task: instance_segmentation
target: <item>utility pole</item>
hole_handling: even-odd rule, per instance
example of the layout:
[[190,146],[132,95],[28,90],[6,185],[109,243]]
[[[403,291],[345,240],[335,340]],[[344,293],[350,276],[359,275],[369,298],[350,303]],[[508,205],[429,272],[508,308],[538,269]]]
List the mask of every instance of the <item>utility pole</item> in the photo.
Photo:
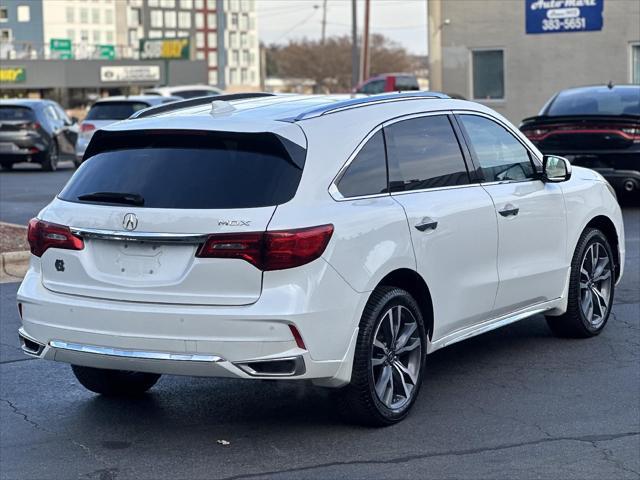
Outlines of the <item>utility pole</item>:
[[359,81],[359,62],[358,36],[357,33],[357,7],[356,0],[352,0],[352,47],[351,51],[352,63],[352,89],[356,87]]
[[323,12],[322,23],[321,40],[321,44],[324,45],[325,44],[326,34],[327,9],[327,0],[323,0]]
[[369,78],[370,65],[369,64],[369,34],[370,4],[370,0],[365,0],[365,5],[364,26],[362,48],[362,52],[360,62],[361,66],[360,73],[360,83],[368,78]]

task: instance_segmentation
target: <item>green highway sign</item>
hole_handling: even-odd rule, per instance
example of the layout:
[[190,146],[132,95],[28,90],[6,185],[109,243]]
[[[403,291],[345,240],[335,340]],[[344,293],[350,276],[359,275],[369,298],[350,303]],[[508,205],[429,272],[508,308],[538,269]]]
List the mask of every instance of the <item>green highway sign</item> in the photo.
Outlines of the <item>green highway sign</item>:
[[98,48],[99,58],[103,59],[107,59],[110,60],[115,59],[115,46],[110,44],[105,44],[101,45],[98,45]]
[[72,47],[72,43],[70,39],[62,39],[52,38],[50,41],[50,49],[53,51],[71,51]]

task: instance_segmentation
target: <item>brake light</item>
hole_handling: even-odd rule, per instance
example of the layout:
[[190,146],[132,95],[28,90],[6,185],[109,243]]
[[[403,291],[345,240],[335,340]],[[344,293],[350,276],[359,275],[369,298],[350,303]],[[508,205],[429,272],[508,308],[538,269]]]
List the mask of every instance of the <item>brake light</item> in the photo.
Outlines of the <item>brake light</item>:
[[30,247],[31,253],[40,258],[48,248],[55,248],[71,250],[81,250],[85,247],[82,239],[72,234],[68,227],[39,220],[35,218],[28,223],[28,240]]
[[232,234],[211,234],[195,255],[201,258],[232,258],[245,260],[263,271],[283,270],[304,265],[320,257],[324,251],[332,235],[334,228],[332,224],[294,230],[259,232]]
[[83,122],[85,123],[82,123],[80,128],[82,133],[87,133],[96,130],[96,128],[94,124]]
[[623,128],[622,127],[621,132],[627,136],[636,143],[640,142],[640,127],[633,127],[631,128]]
[[542,139],[546,136],[549,131],[548,129],[533,129],[529,130],[523,130],[524,135],[530,140],[533,141],[537,141]]
[[32,122],[27,125],[27,129],[28,128],[32,130],[37,130],[41,128],[41,124],[38,122]]

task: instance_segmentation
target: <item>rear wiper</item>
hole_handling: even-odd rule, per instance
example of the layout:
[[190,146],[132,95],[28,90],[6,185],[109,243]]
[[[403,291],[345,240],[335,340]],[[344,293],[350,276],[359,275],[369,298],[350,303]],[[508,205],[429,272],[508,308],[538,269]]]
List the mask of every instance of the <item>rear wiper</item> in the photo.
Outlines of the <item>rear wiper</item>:
[[89,201],[109,203],[113,203],[126,204],[140,206],[144,205],[144,199],[141,195],[132,193],[108,192],[94,192],[92,193],[84,194],[77,197],[80,201]]

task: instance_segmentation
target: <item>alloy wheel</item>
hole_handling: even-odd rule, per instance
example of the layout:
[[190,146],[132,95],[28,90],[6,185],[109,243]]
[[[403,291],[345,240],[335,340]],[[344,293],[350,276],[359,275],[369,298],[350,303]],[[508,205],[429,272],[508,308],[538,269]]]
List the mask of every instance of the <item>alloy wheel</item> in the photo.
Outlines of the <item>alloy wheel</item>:
[[595,242],[588,247],[583,258],[580,271],[580,305],[582,312],[592,328],[597,329],[605,322],[610,305],[611,298],[612,275],[611,260],[605,247],[600,242]]
[[402,305],[395,305],[387,310],[382,316],[374,335],[371,359],[373,378],[377,398],[388,408],[392,410],[398,410],[405,406],[412,398],[419,378],[422,359],[422,344],[417,322],[411,311]]

